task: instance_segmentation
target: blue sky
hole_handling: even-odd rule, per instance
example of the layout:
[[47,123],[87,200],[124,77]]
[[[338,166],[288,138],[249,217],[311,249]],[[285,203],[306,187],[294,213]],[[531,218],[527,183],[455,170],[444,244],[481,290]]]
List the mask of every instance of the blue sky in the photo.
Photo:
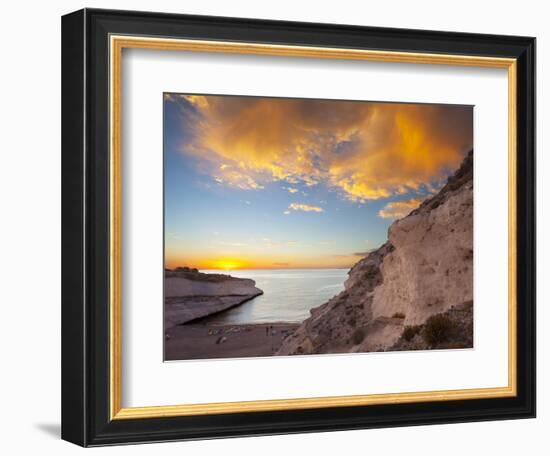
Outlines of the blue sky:
[[[389,225],[397,218],[406,214],[443,183],[447,175],[455,169],[471,144],[471,108],[449,107],[450,146],[441,146],[445,139],[430,137],[429,127],[441,129],[441,109],[433,110],[433,105],[411,105],[219,96],[193,96],[166,94],[164,100],[165,218],[165,254],[167,267],[188,266],[203,269],[339,267],[350,267],[370,250],[385,242]],[[412,146],[421,166],[404,149],[403,140]],[[408,125],[423,118],[418,131]],[[451,123],[461,120],[459,132],[455,132]],[[430,115],[417,115],[424,106]]]

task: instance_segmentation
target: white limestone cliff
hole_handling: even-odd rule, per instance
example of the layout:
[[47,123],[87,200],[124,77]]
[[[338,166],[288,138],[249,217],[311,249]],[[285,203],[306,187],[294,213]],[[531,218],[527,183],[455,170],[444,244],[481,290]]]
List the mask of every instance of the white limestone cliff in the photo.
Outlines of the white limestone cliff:
[[[447,345],[459,347],[471,345],[471,305],[473,298],[473,153],[469,152],[461,166],[438,193],[424,202],[407,216],[393,223],[388,231],[388,242],[362,259],[351,269],[343,291],[328,302],[312,310],[310,315],[294,333],[286,338],[277,354],[283,355],[298,354],[378,351],[411,348],[401,340],[406,328],[413,328],[420,334],[426,335],[431,326],[426,326],[426,322],[432,323],[431,317],[444,314],[439,320],[450,320],[445,324],[455,332],[447,336]],[[446,347],[441,343],[419,341],[416,348]]]
[[250,279],[235,278],[228,275],[216,274],[207,274],[201,273],[194,269],[184,268],[179,268],[175,270],[166,270],[164,290],[165,296],[165,306],[164,313],[165,329],[205,317],[228,309],[244,303],[263,293],[259,288],[255,287],[255,281]]

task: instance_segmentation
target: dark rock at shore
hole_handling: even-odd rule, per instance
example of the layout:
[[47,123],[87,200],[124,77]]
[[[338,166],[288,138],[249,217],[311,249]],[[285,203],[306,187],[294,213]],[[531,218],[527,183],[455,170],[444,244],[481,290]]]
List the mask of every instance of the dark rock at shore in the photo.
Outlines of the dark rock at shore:
[[192,322],[184,325],[174,326],[167,330],[167,336],[169,336],[165,342],[165,360],[215,359],[272,356],[276,353],[280,346],[285,334],[293,332],[298,325],[291,323],[264,323],[233,325],[211,325],[200,322]]

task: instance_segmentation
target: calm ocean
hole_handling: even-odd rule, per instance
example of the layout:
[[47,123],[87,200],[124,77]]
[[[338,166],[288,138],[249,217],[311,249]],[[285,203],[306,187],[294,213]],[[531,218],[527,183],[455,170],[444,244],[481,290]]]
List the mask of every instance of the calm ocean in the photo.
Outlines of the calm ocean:
[[[348,269],[288,269],[284,270],[239,270],[224,272],[234,277],[249,278],[255,280],[256,286],[264,291],[263,295],[257,297],[250,301],[209,318],[209,322],[223,324],[264,323],[269,322],[300,322],[309,317],[309,310],[324,303],[344,289],[344,282],[347,277]],[[201,272],[212,273],[220,273],[221,271],[202,270]]]

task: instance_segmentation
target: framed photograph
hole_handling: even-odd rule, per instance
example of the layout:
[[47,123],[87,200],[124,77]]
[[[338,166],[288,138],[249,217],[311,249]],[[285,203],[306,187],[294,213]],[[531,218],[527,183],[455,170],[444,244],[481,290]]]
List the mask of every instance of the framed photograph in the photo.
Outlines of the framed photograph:
[[82,446],[535,417],[535,38],[86,9],[62,17],[62,145],[63,211],[62,262],[62,438]]

